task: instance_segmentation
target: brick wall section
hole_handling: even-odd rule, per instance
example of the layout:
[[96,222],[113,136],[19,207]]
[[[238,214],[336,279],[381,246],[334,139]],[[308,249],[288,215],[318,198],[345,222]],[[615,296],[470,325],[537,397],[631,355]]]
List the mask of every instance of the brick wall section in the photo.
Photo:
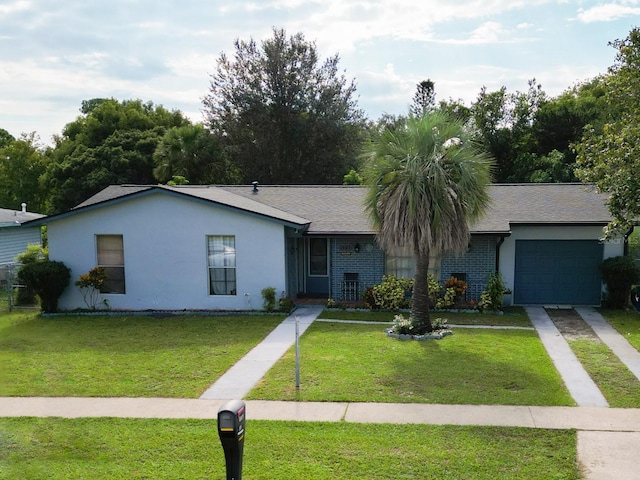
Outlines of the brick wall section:
[[445,282],[453,273],[466,273],[467,290],[466,299],[479,301],[481,292],[486,289],[488,275],[496,270],[496,253],[497,237],[485,236],[480,237],[472,237],[471,246],[470,250],[461,256],[449,255],[444,256],[441,260],[440,273],[440,281]]
[[[335,300],[345,300],[343,293],[343,282],[345,273],[358,273],[357,299],[359,300],[366,288],[381,283],[385,268],[385,257],[383,252],[378,246],[373,238],[352,238],[331,238],[331,251],[330,255],[331,261],[331,297]],[[355,252],[355,244],[359,244],[359,252]]]

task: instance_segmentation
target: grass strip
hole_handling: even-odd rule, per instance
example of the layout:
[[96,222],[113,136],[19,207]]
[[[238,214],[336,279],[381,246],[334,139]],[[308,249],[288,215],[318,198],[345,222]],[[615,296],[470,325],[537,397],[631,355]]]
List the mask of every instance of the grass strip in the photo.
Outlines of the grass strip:
[[[243,475],[247,480],[332,479],[409,479],[420,478],[493,480],[523,478],[530,480],[579,479],[576,463],[576,431],[528,429],[524,428],[326,423],[269,422],[248,420]],[[0,477],[7,480],[40,479],[181,479],[224,478],[224,457],[217,435],[215,421],[196,420],[1,418],[0,423]]]
[[535,332],[525,331],[477,329],[456,329],[454,334],[438,341],[404,341],[386,337],[383,326],[319,322],[313,324],[301,339],[301,386],[297,390],[294,384],[295,362],[295,349],[290,349],[249,394],[249,399],[414,403],[526,405],[575,405]]
[[581,338],[567,341],[585,369],[597,385],[611,406],[617,408],[640,408],[640,382],[608,347],[598,339]]
[[33,313],[0,314],[0,396],[86,396],[167,397],[196,398],[221,375],[267,335],[285,317],[263,316],[169,316],[164,318],[144,316],[76,316],[42,317]]
[[[524,310],[518,307],[510,307],[504,314],[486,313],[474,313],[439,311],[434,311],[430,312],[432,318],[442,318],[447,320],[449,324],[470,325],[503,326],[519,326],[530,327],[532,326]],[[371,311],[363,310],[357,310],[325,309],[318,318],[325,319],[350,320],[363,321],[393,322],[394,316],[401,313],[406,317],[410,316],[408,312]]]

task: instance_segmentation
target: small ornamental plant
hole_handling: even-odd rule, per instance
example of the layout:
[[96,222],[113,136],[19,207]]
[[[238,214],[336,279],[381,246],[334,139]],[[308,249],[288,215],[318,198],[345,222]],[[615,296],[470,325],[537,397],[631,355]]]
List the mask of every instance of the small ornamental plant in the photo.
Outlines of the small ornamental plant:
[[467,288],[467,284],[466,282],[455,277],[451,276],[448,280],[445,281],[444,285],[446,289],[453,288],[455,292],[457,298],[461,298],[465,295]]
[[79,289],[83,297],[84,302],[90,310],[96,310],[98,304],[103,302],[106,306],[106,300],[100,301],[100,290],[104,283],[107,277],[104,267],[95,267],[87,273],[83,274],[76,280],[75,284]]

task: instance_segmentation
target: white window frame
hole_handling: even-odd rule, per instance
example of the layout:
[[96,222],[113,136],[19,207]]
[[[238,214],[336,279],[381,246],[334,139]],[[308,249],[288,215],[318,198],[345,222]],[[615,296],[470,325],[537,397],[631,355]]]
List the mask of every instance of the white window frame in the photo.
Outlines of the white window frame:
[[[208,285],[209,295],[214,296],[233,296],[237,295],[237,260],[236,235],[207,235],[207,253]],[[222,280],[213,278],[217,275],[222,274]],[[218,242],[214,242],[217,238]]]
[[[103,285],[100,289],[101,294],[126,294],[126,286],[124,248],[124,238],[122,234],[95,234],[96,250],[96,263],[98,267],[104,268],[107,277]],[[118,252],[120,253],[111,253],[100,246],[106,242],[107,240],[119,239],[119,249],[111,249],[110,252]],[[116,271],[121,272],[121,279],[114,280],[109,278],[109,274]]]

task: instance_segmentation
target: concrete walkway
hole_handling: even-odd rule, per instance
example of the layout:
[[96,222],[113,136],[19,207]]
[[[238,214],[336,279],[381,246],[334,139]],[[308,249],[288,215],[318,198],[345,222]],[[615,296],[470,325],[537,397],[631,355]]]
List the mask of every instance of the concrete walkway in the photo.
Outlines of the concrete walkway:
[[548,315],[543,307],[526,307],[525,309],[532,323],[536,329],[544,346],[561,376],[567,388],[578,406],[609,407],[608,403],[595,383],[587,373],[573,352]]
[[298,308],[277,327],[260,343],[224,374],[210,387],[202,394],[201,399],[240,399],[245,397],[248,393],[262,378],[269,370],[295,342],[295,331],[296,317],[298,321],[299,333],[300,337],[324,309],[320,306],[306,306]]

